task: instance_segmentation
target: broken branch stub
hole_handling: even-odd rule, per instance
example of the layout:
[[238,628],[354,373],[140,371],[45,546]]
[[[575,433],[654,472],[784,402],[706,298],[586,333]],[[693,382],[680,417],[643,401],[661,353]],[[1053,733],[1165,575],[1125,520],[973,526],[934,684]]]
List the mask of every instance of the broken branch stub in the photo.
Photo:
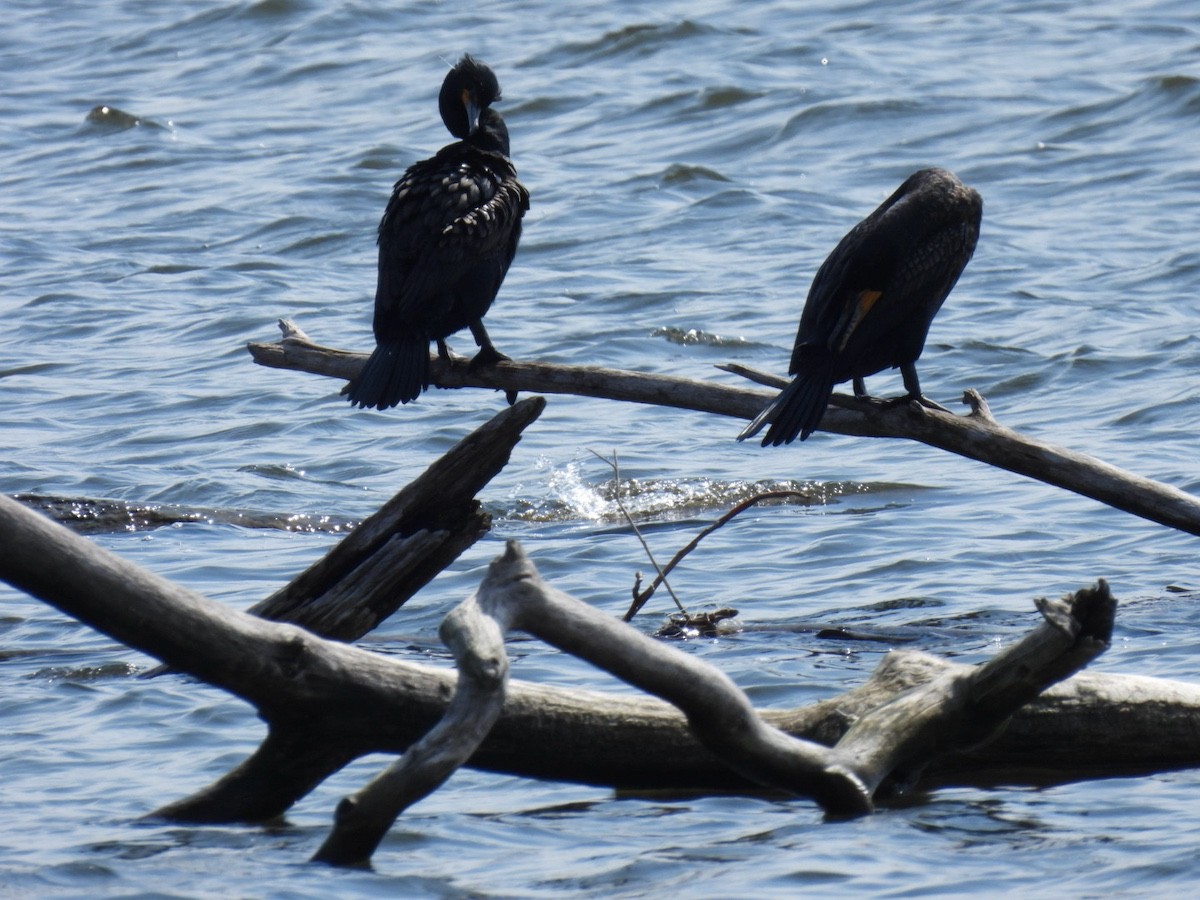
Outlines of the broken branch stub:
[[942,756],[976,747],[995,738],[1014,714],[1050,686],[1080,670],[1108,647],[1117,604],[1103,579],[1094,588],[1084,589],[1055,602],[1037,602],[1045,620],[1026,636],[981,665],[949,671],[861,716],[836,744],[833,753],[843,766],[855,771],[873,793],[892,773],[903,772],[905,780]]
[[468,435],[339,542],[335,548],[277,592],[250,608],[249,612],[266,619],[292,622],[324,637],[351,642],[374,629],[488,530],[491,523],[475,496],[506,465],[525,428],[540,416],[546,399],[533,396],[505,409]]

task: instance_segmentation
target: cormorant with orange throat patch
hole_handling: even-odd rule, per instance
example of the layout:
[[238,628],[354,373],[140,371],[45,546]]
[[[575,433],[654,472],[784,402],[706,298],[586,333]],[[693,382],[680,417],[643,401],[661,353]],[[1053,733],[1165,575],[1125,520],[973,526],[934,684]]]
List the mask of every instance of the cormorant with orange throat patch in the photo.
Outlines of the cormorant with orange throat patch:
[[864,378],[886,368],[899,367],[908,399],[924,402],[914,362],[920,357],[932,321],[974,252],[980,229],[983,199],[947,170],[932,168],[915,172],[874,212],[853,228],[840,242],[815,275],[801,318],[788,373],[796,377],[738,436],[739,441],[755,435],[768,422],[772,423],[761,445],[778,445],[806,439],[819,425],[836,384],[852,379],[855,397],[867,397]]

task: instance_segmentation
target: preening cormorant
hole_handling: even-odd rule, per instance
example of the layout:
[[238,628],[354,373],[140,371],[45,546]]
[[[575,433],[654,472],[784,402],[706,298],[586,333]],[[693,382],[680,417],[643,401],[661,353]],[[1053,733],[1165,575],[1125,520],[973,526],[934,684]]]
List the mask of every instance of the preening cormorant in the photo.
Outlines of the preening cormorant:
[[529,207],[529,196],[509,158],[509,137],[503,118],[489,105],[500,99],[500,86],[491,68],[465,54],[446,75],[439,96],[440,115],[448,130],[459,140],[442,148],[433,158],[412,164],[396,184],[378,229],[378,275],[373,325],[377,346],[361,371],[343,390],[354,406],[382,409],[416,399],[429,384],[429,343],[436,340],[440,357],[449,358],[444,338],[468,326],[480,348],[470,365],[483,365],[507,358],[494,348],[482,322],[499,289],[517,249],[524,213]]
[[821,421],[835,384],[852,379],[855,397],[866,397],[864,377],[890,367],[900,367],[907,399],[923,400],[915,367],[933,319],[971,257],[978,239],[982,210],[982,197],[947,170],[932,168],[915,172],[875,211],[853,228],[839,243],[816,273],[802,314],[789,369],[795,379],[739,434],[738,441],[756,434],[769,419],[772,423],[762,443],[765,447],[807,438]]

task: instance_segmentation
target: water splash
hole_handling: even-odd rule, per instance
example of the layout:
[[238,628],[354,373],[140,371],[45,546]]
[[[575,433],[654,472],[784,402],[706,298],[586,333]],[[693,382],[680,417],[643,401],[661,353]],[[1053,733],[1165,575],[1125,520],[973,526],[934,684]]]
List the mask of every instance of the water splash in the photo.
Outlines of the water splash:
[[[619,485],[621,503],[635,521],[674,520],[722,511],[753,496],[770,491],[793,491],[800,495],[786,499],[766,501],[762,505],[822,506],[837,502],[844,496],[871,494],[900,487],[892,484],[869,484],[854,482],[806,482],[790,480],[724,480],[700,476],[667,478],[621,478]],[[622,522],[625,516],[617,502],[618,485],[612,477],[594,481],[585,477],[583,461],[573,461],[563,466],[556,466],[543,457],[537,466],[547,473],[541,496],[530,497],[528,486],[518,488],[509,509],[499,513],[500,517],[515,521],[544,523],[561,522]]]

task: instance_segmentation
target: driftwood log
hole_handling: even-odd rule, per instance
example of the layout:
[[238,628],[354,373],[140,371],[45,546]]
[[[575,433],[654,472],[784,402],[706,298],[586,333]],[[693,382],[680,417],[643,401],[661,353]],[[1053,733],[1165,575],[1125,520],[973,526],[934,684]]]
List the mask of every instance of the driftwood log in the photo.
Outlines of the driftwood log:
[[478,592],[458,606],[443,622],[441,636],[453,650],[459,669],[458,688],[443,719],[395,765],[338,807],[334,830],[315,858],[338,864],[360,863],[369,858],[398,813],[437,786],[476,751],[499,715],[507,672],[502,634],[515,627],[592,663],[632,685],[671,702],[684,713],[693,735],[725,764],[752,783],[815,799],[834,816],[869,813],[876,789],[898,769],[920,769],[945,753],[987,742],[1018,709],[1048,686],[1082,667],[1109,645],[1115,605],[1104,584],[1056,603],[1041,603],[1045,623],[984,666],[946,673],[863,714],[832,748],[789,735],[765,722],[731,680],[706,663],[640,633],[545,583],[517,543],[510,542],[504,555],[493,561]]
[[[966,391],[964,401],[972,409],[963,416],[914,403],[892,404],[835,394],[819,429],[846,435],[911,439],[1059,487],[1155,522],[1200,536],[1200,500],[1176,488],[1133,474],[1089,456],[1026,437],[996,422],[983,398],[976,391]],[[509,361],[471,371],[461,358],[449,365],[434,357],[431,363],[431,383],[443,388],[479,387],[521,392],[564,393],[687,409],[742,419],[753,419],[773,395],[762,391],[679,378],[602,368]],[[367,355],[317,346],[291,320],[280,321],[283,338],[275,343],[250,343],[247,349],[258,364],[349,380],[356,375]],[[738,367],[725,367],[752,380],[783,386],[786,381]]]
[[[266,622],[225,607],[145,571],[9,499],[0,496],[0,541],[14,552],[0,555],[0,578],[118,640],[245,699],[261,711],[272,732],[258,753],[264,758],[261,773],[246,779],[248,791],[218,788],[166,808],[165,814],[195,821],[253,821],[276,817],[345,761],[367,752],[402,752],[440,720],[454,690],[455,676],[447,670],[392,659],[340,643],[324,642],[293,625]],[[1200,766],[1200,686],[1157,678],[1084,672],[1054,686],[1013,715],[1006,732],[983,749],[935,763],[926,774],[939,783],[980,784],[1001,776],[1020,784]],[[496,772],[622,789],[737,789],[749,784],[693,739],[680,712],[657,699],[511,682],[501,717],[470,763],[474,767]],[[914,651],[892,651],[863,686],[800,709],[762,711],[763,720],[789,734],[831,745],[864,713],[904,690],[966,667]],[[271,648],[257,656],[244,648],[265,633]],[[277,750],[281,769],[274,770],[269,759]],[[249,760],[240,767],[253,775],[256,766]]]
[[[771,787],[813,797],[834,814],[869,811],[876,789],[890,773],[917,771],[946,753],[994,737],[999,727],[1045,687],[1085,664],[1106,645],[1115,605],[1103,585],[1042,609],[1048,622],[985,666],[942,669],[913,689],[855,692],[791,714],[757,714],[729,680],[708,666],[547,586],[515,545],[491,567],[480,596],[456,615],[464,619],[476,604],[494,621],[446,627],[463,669],[460,687],[478,682],[484,710],[472,715],[469,696],[447,723],[427,735],[453,703],[452,673],[399,662],[225,607],[140,569],[7,498],[0,498],[0,539],[9,550],[0,564],[0,577],[87,624],[252,703],[269,727],[266,739],[252,757],[207,789],[156,811],[157,816],[186,821],[240,821],[273,818],[350,760],[373,751],[402,752],[424,738],[414,762],[384,776],[341,807],[338,824],[322,852],[328,861],[361,860],[379,838],[381,823],[438,783],[460,762],[537,777],[556,777],[617,787]],[[488,729],[506,674],[497,636],[510,625],[530,632],[676,704],[514,685],[493,728]],[[1076,733],[1074,751],[1087,739]]]

